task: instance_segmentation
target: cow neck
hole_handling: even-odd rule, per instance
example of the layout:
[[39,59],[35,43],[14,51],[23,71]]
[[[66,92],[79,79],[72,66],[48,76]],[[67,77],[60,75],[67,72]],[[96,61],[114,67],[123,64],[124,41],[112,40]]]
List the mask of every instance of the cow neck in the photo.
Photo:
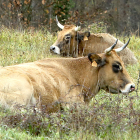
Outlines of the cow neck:
[[72,74],[75,78],[77,83],[78,84],[85,87],[90,90],[91,93],[96,94],[98,92],[99,88],[97,85],[98,85],[98,69],[92,66],[91,67],[91,63],[87,57],[82,57],[84,58],[80,58],[73,60],[73,62],[71,64],[71,70]]

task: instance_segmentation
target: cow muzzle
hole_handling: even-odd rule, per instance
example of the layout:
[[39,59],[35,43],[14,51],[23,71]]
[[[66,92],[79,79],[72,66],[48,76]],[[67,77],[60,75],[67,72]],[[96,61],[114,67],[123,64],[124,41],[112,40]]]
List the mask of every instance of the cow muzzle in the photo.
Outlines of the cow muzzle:
[[50,52],[55,54],[59,54],[60,56],[60,48],[56,46],[51,46],[50,48]]
[[119,94],[117,93],[127,94],[134,91],[135,89],[135,84],[128,84],[123,88],[118,88],[118,89],[111,87],[106,87],[106,91],[107,91],[113,94]]
[[135,84],[127,84],[124,89],[120,89],[120,92],[124,94],[130,93],[131,92],[135,90]]

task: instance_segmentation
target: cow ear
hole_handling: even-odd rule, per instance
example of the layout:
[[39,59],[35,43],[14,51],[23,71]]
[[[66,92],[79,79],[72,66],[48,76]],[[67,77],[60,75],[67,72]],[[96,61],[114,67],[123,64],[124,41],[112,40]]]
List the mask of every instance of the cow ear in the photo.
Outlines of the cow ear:
[[96,67],[100,67],[104,65],[105,65],[105,60],[101,60],[103,59],[98,55],[93,53],[90,53],[88,56],[88,58],[90,61],[92,65],[92,66]]
[[87,31],[83,34],[88,37],[90,36],[90,32],[88,31]]
[[84,41],[88,40],[89,35],[90,37],[90,32],[88,31],[84,33],[84,40],[83,38]]

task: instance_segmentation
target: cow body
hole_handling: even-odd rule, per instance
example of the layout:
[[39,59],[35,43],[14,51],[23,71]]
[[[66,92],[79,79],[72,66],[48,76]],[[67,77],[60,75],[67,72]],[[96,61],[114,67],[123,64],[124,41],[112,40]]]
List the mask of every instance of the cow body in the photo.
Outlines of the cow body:
[[[85,79],[89,79],[91,75],[89,75],[88,68],[92,66],[91,65],[88,59],[89,58],[80,58],[78,59],[45,59],[40,61],[36,61],[36,62],[5,67],[0,70],[0,79],[1,83],[0,85],[1,103],[4,104],[11,105],[15,105],[17,104],[30,106],[35,105],[36,106],[44,105],[48,106],[51,105],[51,110],[55,111],[57,107],[57,106],[53,108],[52,105],[53,103],[61,101],[67,103],[80,101],[78,102],[84,102],[84,101],[83,97],[77,96],[80,95],[82,91],[81,88],[83,87],[76,87],[70,91],[69,91],[71,86],[73,85],[78,86],[76,85],[80,85],[82,86],[84,83],[84,86],[89,88],[90,82]],[[84,70],[85,65],[84,64],[86,63],[90,65],[88,65],[87,66],[87,70],[86,69]],[[84,78],[84,73],[86,76],[86,78]],[[80,70],[78,66],[78,64],[80,66]],[[47,107],[47,110],[49,110],[49,107]],[[80,77],[79,79],[79,75],[80,73]],[[81,82],[85,81],[85,83]],[[94,85],[92,88],[96,85]]]
[[87,57],[73,58],[59,58],[47,59],[36,61],[31,63],[27,63],[11,66],[4,67],[0,69],[0,92],[1,98],[0,100],[2,105],[7,105],[12,106],[16,104],[30,106],[35,106],[39,107],[44,106],[47,112],[54,112],[60,109],[60,107],[66,103],[82,103],[84,104],[89,102],[93,96],[94,96],[98,93],[101,88],[109,92],[114,93],[128,93],[134,90],[135,87],[124,67],[123,63],[115,51],[111,51],[111,53],[105,53],[97,55],[98,54],[91,54]]
[[[60,26],[62,30],[62,31],[59,32],[58,37],[55,43],[50,47],[50,51],[56,54],[58,54],[64,56],[70,56],[75,57],[82,56],[86,56],[90,53],[103,53],[105,49],[106,49],[114,43],[116,39],[115,37],[107,33],[90,34],[89,32],[81,33],[74,29],[78,28],[77,27],[73,25],[62,25]],[[137,62],[137,60],[132,51],[128,48],[125,49],[125,50],[117,54],[122,58],[122,59],[125,64],[136,64]],[[116,46],[116,48],[122,47],[124,44],[119,40]],[[58,26],[60,24],[59,22]]]

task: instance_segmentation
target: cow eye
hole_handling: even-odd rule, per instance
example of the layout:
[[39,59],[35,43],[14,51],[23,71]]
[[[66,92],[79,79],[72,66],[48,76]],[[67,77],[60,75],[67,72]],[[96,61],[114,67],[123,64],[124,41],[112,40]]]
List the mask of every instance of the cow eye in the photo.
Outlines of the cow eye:
[[72,35],[69,34],[65,35],[65,40],[70,40],[71,36]]
[[121,70],[122,70],[122,66],[118,64],[113,64],[112,67],[114,72],[117,73]]

